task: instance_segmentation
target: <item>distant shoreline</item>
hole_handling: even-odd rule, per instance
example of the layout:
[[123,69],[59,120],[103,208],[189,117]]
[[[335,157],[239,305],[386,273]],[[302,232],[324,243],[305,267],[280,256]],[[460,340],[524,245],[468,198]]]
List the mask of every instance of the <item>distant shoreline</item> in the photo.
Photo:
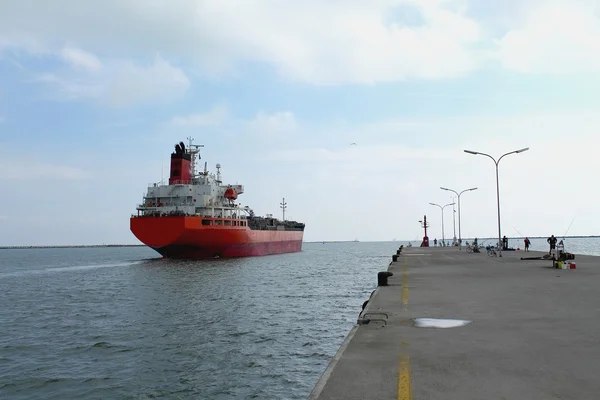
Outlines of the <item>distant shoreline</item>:
[[[100,245],[42,245],[20,246],[0,246],[0,250],[9,249],[42,249],[65,248],[98,248],[121,247],[147,247],[143,244],[104,244]],[[355,240],[339,240],[330,241],[327,240],[323,241],[308,241],[302,243],[360,243],[361,241]],[[558,238],[600,238],[600,235],[577,235],[575,236],[555,236]],[[389,242],[413,242],[421,240],[413,239],[415,240],[404,240],[386,241]],[[530,239],[545,239],[549,236],[529,236]],[[497,240],[497,238],[479,238],[479,241]],[[512,240],[523,239],[524,237],[515,236],[507,238]],[[387,242],[385,241],[363,241],[364,242]],[[463,238],[463,240],[472,240],[472,238]],[[451,239],[446,239],[446,241],[451,241]]]
[[0,246],[0,249],[41,249],[64,248],[96,248],[119,247],[143,247],[146,245],[140,244],[111,244],[107,245],[50,245],[42,246],[44,245],[22,246]]
[[302,242],[305,243],[355,243],[360,242],[357,240],[349,240],[343,241],[345,240],[334,241],[330,241],[324,240],[326,241],[312,241]]

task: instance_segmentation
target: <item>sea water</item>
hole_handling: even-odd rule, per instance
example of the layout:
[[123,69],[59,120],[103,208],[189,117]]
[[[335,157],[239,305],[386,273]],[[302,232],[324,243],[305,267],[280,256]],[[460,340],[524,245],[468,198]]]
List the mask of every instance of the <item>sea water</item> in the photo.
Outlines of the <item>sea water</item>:
[[401,241],[385,243],[306,243],[301,253],[226,260],[192,261],[171,261],[158,258],[156,253],[146,247],[104,248],[0,250],[0,399],[97,399],[118,398],[221,399],[244,398],[273,399],[305,399],[356,320],[362,305],[377,285],[377,272],[386,269]]

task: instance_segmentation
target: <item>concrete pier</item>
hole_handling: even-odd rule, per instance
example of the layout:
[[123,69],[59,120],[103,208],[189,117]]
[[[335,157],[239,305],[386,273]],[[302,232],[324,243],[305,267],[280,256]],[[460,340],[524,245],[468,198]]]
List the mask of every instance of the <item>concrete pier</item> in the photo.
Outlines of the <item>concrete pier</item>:
[[[576,255],[576,269],[562,270],[552,268],[552,260],[521,260],[521,257],[542,256],[542,252],[505,251],[500,258],[487,256],[486,252],[470,253],[453,248],[413,248],[403,248],[397,262],[392,262],[387,270],[394,274],[388,278],[388,286],[379,286],[363,311],[365,321],[354,327],[316,385],[309,398],[322,400],[385,399],[442,399],[446,400],[487,399],[597,399],[600,389],[600,257]],[[447,328],[415,327],[417,318],[456,319],[471,321],[468,325]]]

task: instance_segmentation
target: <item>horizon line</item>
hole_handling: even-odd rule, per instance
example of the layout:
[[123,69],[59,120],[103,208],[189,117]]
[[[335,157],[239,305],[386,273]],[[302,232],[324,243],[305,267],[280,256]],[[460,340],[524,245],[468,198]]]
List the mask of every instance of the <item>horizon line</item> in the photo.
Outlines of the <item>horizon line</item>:
[[[29,249],[52,248],[90,248],[113,247],[150,247],[144,244],[95,244],[79,245],[73,244],[71,245],[16,245],[0,246],[0,250],[15,249]],[[422,237],[418,239],[404,240],[360,240],[356,239],[350,240],[317,240],[303,241],[303,243],[376,243],[409,242],[414,242],[421,241]],[[558,238],[599,238],[600,235],[559,235]],[[537,239],[543,239],[550,236],[512,236],[507,239],[522,239],[526,237]],[[478,237],[479,240],[493,240],[498,239],[495,237]],[[467,237],[462,240],[471,240],[475,237]],[[444,241],[452,242],[453,238],[448,238]]]

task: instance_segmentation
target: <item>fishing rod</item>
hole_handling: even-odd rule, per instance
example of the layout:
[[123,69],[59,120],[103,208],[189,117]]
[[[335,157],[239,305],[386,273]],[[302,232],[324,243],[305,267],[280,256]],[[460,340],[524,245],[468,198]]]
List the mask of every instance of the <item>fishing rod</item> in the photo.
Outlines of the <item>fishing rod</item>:
[[576,218],[577,217],[574,217],[569,226],[567,230],[563,236],[563,239],[565,239],[566,234],[567,234],[571,227],[573,223]]
[[522,237],[524,237],[524,235],[523,235],[519,232],[515,226],[513,226],[513,229]]

